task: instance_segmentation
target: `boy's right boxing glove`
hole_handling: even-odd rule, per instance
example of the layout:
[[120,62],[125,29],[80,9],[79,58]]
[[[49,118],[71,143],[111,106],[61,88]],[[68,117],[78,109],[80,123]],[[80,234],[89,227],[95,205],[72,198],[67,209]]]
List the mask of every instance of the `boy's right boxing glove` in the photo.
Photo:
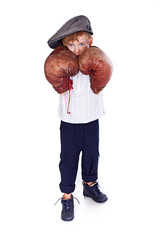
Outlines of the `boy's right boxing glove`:
[[71,82],[70,80],[70,76],[75,76],[78,72],[79,71],[78,60],[76,56],[66,47],[62,46],[60,46],[54,50],[47,58],[44,65],[44,69],[45,75],[48,81],[54,88],[59,94],[65,93],[70,87]]
[[79,57],[79,68],[82,73],[86,75],[90,75],[91,88],[95,94],[98,94],[106,85],[110,79],[111,78],[112,70],[112,64],[110,60],[106,54],[99,48],[94,46],[91,47],[86,49]]

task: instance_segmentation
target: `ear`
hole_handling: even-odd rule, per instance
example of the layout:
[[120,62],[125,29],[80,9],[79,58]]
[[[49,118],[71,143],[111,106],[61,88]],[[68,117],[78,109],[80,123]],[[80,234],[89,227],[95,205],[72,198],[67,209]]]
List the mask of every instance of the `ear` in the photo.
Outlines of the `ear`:
[[93,38],[91,37],[90,41],[89,46],[91,46],[93,42]]
[[62,39],[62,43],[65,47],[66,45],[66,44],[64,40],[65,39]]

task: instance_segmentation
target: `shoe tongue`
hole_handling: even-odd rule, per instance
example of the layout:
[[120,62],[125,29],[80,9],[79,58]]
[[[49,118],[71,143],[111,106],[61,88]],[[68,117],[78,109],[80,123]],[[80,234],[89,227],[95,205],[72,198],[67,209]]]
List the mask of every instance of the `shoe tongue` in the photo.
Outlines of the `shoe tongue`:
[[72,199],[73,198],[69,199],[62,199],[63,201],[68,202],[69,200],[69,203]]

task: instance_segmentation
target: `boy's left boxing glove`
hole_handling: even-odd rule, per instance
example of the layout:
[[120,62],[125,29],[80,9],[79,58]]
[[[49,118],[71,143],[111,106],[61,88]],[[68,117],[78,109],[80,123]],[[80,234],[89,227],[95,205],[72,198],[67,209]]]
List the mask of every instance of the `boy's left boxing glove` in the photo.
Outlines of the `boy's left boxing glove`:
[[100,48],[92,46],[92,47],[86,49],[79,57],[79,69],[82,73],[86,75],[90,75],[91,88],[95,94],[98,94],[106,85],[110,79],[111,78],[112,70],[112,64],[109,58],[108,57]]
[[63,46],[59,46],[61,47],[56,48],[47,58],[44,65],[44,69],[45,75],[50,84],[52,84],[52,85],[56,91],[60,94],[64,93],[68,90],[71,83],[70,80],[70,76],[75,76],[78,72],[79,71],[78,60],[76,56],[67,48]]

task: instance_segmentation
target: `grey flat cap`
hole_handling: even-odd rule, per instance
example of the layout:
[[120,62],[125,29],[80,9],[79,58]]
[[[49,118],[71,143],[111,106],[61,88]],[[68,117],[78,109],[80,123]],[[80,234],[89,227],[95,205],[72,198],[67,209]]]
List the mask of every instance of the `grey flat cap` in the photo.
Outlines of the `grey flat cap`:
[[93,34],[93,33],[90,21],[89,20],[86,16],[80,15],[81,16],[77,16],[69,20],[48,40],[48,43],[49,47],[54,49],[59,46],[62,45],[62,39],[67,36],[73,33],[80,31],[85,31],[91,33],[92,36]]

